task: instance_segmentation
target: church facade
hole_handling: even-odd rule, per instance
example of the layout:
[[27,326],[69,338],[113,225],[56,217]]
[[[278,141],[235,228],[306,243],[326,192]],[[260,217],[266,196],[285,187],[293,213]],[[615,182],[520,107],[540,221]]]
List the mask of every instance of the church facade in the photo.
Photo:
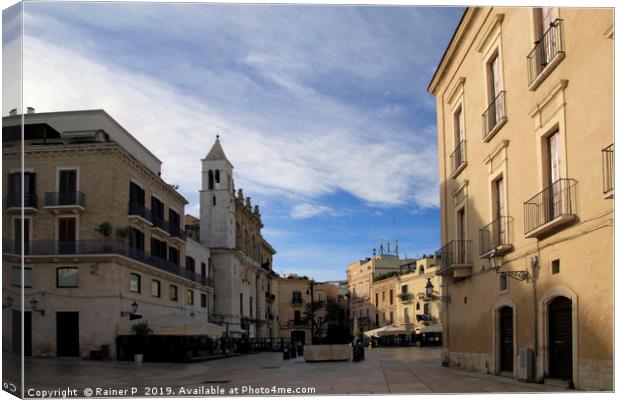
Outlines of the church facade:
[[202,161],[202,188],[200,192],[200,211],[199,232],[200,242],[211,250],[211,269],[217,288],[214,298],[213,321],[224,326],[229,337],[242,336],[264,338],[278,336],[277,315],[277,307],[273,305],[275,301],[275,275],[272,270],[272,260],[276,250],[262,237],[261,230],[263,226],[258,205],[252,205],[250,196],[244,197],[242,188],[235,191],[233,172],[233,166],[226,157],[218,137],[207,155]]

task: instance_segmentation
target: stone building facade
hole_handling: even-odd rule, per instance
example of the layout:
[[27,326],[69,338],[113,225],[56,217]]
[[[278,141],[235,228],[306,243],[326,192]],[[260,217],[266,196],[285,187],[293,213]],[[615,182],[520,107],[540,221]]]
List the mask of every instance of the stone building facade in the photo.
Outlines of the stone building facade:
[[[140,316],[147,318],[179,313],[208,323],[213,294],[211,279],[203,265],[208,265],[209,250],[196,243],[188,243],[181,222],[186,201],[172,186],[160,178],[161,162],[103,110],[24,114],[23,170],[21,166],[21,114],[3,118],[3,349],[20,353],[20,325],[23,311],[25,355],[38,356],[88,356],[91,351],[109,350],[112,357],[116,356],[117,323]],[[25,298],[23,309],[20,300],[22,288]],[[22,251],[24,267],[22,280]]]
[[541,382],[558,380],[581,389],[612,389],[613,376],[613,69],[614,21],[612,9],[471,7],[466,10],[427,90],[436,97],[438,134],[442,246],[437,254],[441,259],[442,295],[445,300],[444,327],[444,364]]

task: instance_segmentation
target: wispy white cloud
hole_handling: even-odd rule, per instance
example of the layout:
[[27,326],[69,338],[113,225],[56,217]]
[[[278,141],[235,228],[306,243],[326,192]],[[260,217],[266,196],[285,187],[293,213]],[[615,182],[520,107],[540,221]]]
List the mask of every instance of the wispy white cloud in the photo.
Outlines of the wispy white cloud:
[[302,219],[309,218],[325,214],[332,216],[336,216],[337,214],[332,208],[327,206],[307,203],[302,203],[294,206],[291,211],[290,216],[294,219]]

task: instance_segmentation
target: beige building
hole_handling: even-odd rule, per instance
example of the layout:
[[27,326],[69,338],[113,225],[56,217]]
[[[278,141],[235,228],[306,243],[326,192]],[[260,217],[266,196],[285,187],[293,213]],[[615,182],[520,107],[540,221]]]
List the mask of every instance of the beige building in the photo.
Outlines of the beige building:
[[[437,266],[437,260],[433,258],[423,258],[403,265],[390,276],[383,279],[374,280],[371,291],[372,311],[372,326],[376,328],[391,325],[408,330],[412,333],[419,333],[422,328],[439,323],[441,310],[439,294],[440,288],[440,279],[436,274]],[[432,295],[427,297],[427,286],[430,280]]]
[[[207,325],[213,304],[213,286],[207,267],[210,255],[209,250],[186,237],[180,221],[187,201],[167,182],[160,178],[161,162],[103,110],[24,114],[24,167],[21,169],[21,114],[3,118],[3,349],[20,353],[21,283],[24,287],[24,354],[37,357],[60,356],[89,356],[90,352],[108,348],[112,357],[116,356],[117,325],[132,318],[150,319],[173,314],[202,321]],[[22,250],[24,257],[23,282],[21,272]],[[22,218],[22,189],[24,206]]]
[[213,320],[225,326],[228,336],[243,336],[255,338],[278,337],[278,326],[274,309],[275,298],[272,288],[275,276],[272,270],[273,256],[276,252],[262,236],[261,231],[263,226],[258,205],[252,206],[250,197],[245,197],[241,188],[235,192],[233,172],[233,166],[226,157],[218,137],[207,155],[202,161],[202,189],[200,193],[200,220],[191,216],[186,219],[191,236],[198,238],[202,244],[210,249],[213,277],[217,284],[214,302]]
[[[290,274],[277,279],[279,318],[279,332],[280,338],[296,343],[312,344],[312,322],[308,320],[308,314],[307,305],[318,302],[336,301],[346,308],[346,299],[339,295],[339,284],[314,282],[311,278]],[[326,309],[321,307],[315,313],[315,324],[314,329],[318,336],[323,336],[327,334]]]
[[613,376],[613,199],[613,10],[566,8],[467,8],[427,90],[436,97],[440,180],[442,247],[437,253],[441,258],[442,294],[444,301],[444,364],[536,381],[560,380],[582,389],[611,389]]

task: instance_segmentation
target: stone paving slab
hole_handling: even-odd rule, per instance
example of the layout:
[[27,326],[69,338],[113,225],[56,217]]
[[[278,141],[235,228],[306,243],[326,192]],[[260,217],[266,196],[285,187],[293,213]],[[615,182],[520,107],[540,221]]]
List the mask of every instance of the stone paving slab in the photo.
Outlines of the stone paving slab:
[[[95,387],[118,388],[156,386],[169,386],[176,392],[181,388],[199,388],[218,386],[227,390],[241,386],[251,387],[314,388],[317,394],[390,394],[441,393],[559,392],[564,390],[555,386],[524,383],[511,378],[483,374],[440,366],[440,348],[427,348],[408,347],[404,348],[379,348],[366,350],[366,360],[358,363],[351,362],[307,363],[300,358],[284,361],[280,353],[261,353],[188,364],[156,363],[137,364],[129,362],[108,362],[73,359],[26,359],[26,387],[53,389],[63,385],[80,390]],[[3,356],[4,364],[4,380],[11,380],[10,365],[17,365],[19,359],[6,352]]]

